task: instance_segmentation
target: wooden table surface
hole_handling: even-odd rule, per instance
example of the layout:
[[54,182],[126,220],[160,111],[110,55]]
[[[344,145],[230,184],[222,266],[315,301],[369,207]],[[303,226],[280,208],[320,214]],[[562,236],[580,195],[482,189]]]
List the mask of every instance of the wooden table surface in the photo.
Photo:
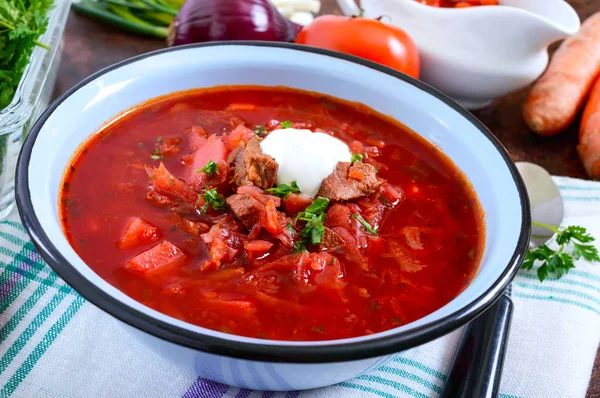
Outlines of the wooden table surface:
[[[474,113],[500,140],[508,150],[515,161],[529,161],[540,164],[552,174],[583,178],[585,175],[576,151],[577,137],[577,122],[568,130],[554,137],[549,138],[541,137],[531,133],[526,127],[521,116],[522,104],[525,98],[527,90],[523,90],[496,101],[489,108]],[[102,68],[135,55],[162,48],[166,46],[165,42],[125,33],[117,29],[71,13],[65,32],[65,45],[62,62],[54,94],[59,95],[90,74]],[[582,20],[600,9],[600,2],[596,0],[568,0],[578,12]],[[596,358],[596,363],[587,396],[600,398],[600,356]],[[322,0],[322,12],[340,14],[334,0]]]

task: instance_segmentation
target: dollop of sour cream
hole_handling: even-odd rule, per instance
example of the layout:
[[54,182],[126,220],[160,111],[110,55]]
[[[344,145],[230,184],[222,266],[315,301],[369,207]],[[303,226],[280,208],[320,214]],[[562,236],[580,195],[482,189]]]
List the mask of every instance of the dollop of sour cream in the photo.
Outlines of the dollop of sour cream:
[[351,161],[351,153],[347,145],[342,141],[325,133],[313,132],[307,129],[300,129],[289,128],[274,130],[260,143],[262,151],[275,159],[279,165],[276,184],[289,184],[295,180],[303,194],[312,197],[316,196],[324,178],[330,175],[339,161],[347,162]]

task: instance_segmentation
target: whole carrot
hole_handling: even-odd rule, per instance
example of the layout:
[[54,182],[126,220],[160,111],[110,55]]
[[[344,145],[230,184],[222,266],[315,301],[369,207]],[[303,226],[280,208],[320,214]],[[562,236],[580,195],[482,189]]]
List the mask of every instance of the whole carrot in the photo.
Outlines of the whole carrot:
[[556,52],[543,76],[536,82],[530,92],[524,107],[524,118],[529,127],[535,132],[541,135],[553,135],[565,129],[573,121],[583,102],[595,78],[600,72],[600,12],[588,18],[583,24],[579,33],[565,40]]
[[578,151],[582,162],[589,177],[595,179],[600,179],[600,79],[597,79],[592,89],[582,117],[579,135],[579,140]]

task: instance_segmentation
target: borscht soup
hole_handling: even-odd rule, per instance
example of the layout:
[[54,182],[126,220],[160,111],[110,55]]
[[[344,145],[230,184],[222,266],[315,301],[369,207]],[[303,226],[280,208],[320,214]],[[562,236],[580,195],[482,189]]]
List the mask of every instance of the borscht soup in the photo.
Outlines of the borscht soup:
[[365,106],[319,94],[281,87],[228,86],[178,92],[148,101],[116,117],[80,147],[64,174],[60,191],[60,215],[64,232],[75,251],[99,276],[140,303],[185,322],[232,334],[267,339],[305,341],[338,339],[367,335],[402,326],[438,310],[460,294],[475,277],[484,250],[485,232],[484,215],[474,191],[464,174],[436,147],[401,124]]

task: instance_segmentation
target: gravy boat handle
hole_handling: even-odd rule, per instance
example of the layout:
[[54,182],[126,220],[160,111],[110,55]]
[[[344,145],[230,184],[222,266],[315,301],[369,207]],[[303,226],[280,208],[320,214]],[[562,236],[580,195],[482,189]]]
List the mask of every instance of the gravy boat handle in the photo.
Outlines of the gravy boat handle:
[[337,0],[338,5],[343,15],[348,16],[359,15],[361,11],[355,0]]

